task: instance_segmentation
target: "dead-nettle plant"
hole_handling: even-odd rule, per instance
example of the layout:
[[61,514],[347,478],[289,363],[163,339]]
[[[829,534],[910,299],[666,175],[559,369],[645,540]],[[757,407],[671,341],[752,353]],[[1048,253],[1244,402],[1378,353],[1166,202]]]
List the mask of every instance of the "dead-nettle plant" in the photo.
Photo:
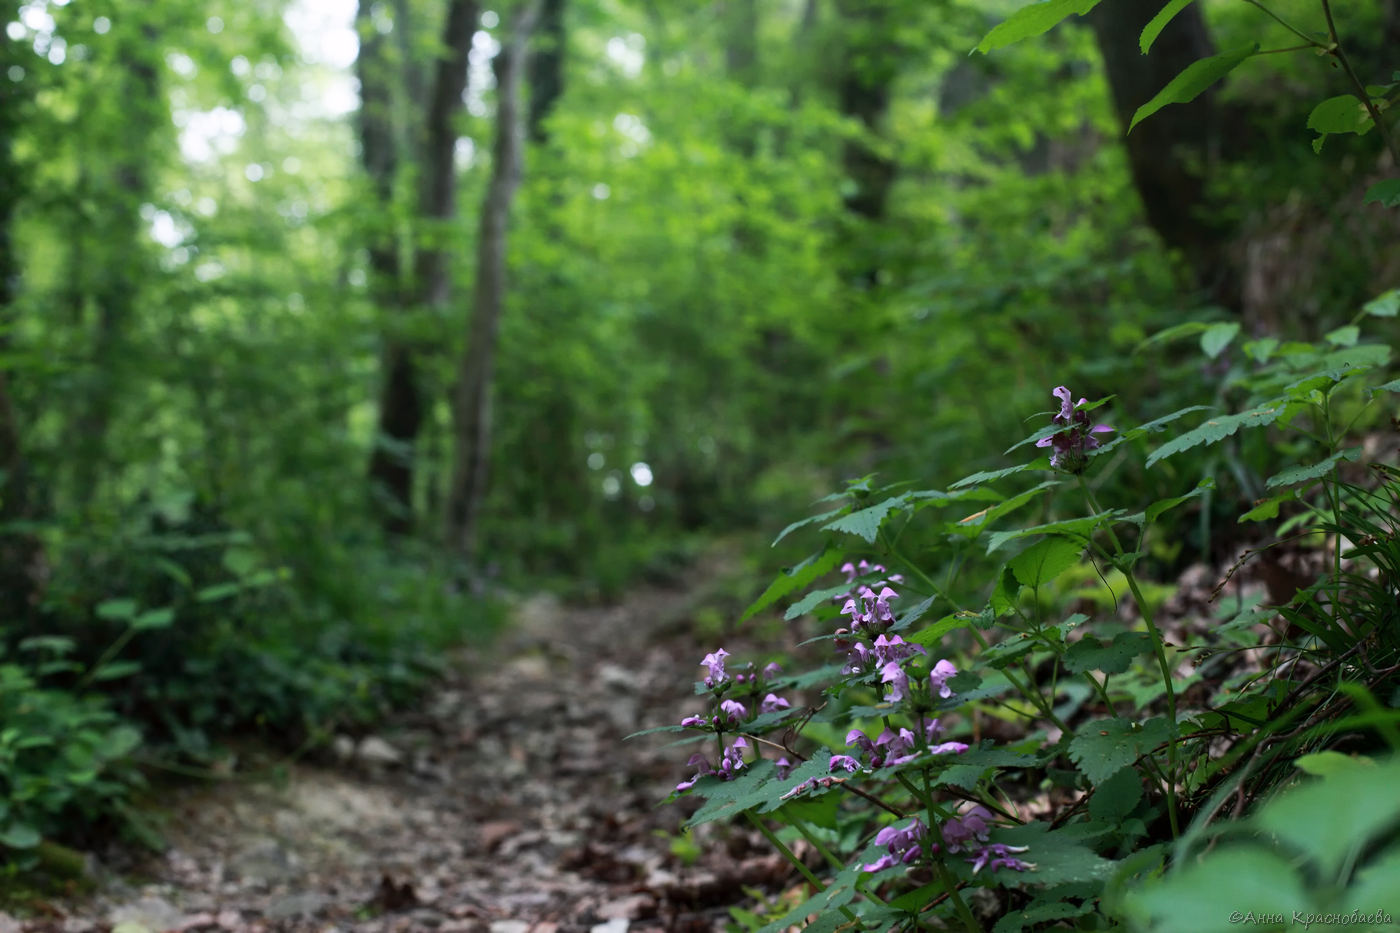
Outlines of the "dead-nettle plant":
[[[778,539],[813,525],[828,536],[822,549],[778,578],[745,613],[744,620],[790,599],[785,618],[813,617],[826,628],[808,641],[827,662],[800,672],[736,661],[721,647],[704,656],[696,710],[678,725],[658,727],[699,745],[674,793],[704,799],[687,825],[744,816],[811,885],[808,899],[766,919],[774,931],[817,917],[813,928],[909,929],[952,923],[976,931],[990,910],[970,889],[1001,888],[996,933],[1096,913],[1106,886],[1161,870],[1177,837],[1199,838],[1222,813],[1208,802],[1255,761],[1277,704],[1293,690],[1352,677],[1359,669],[1358,642],[1374,635],[1348,613],[1355,600],[1337,590],[1347,579],[1339,548],[1331,582],[1317,585],[1292,606],[1314,634],[1273,650],[1270,676],[1213,677],[1235,650],[1260,646],[1259,625],[1277,610],[1250,604],[1210,625],[1212,644],[1171,644],[1155,618],[1164,588],[1139,579],[1138,569],[1153,547],[1152,530],[1169,511],[1212,492],[1211,477],[1135,511],[1102,501],[1089,477],[1096,465],[1142,454],[1147,465],[1251,431],[1287,429],[1305,442],[1299,460],[1263,481],[1270,493],[1240,519],[1269,522],[1285,507],[1292,534],[1354,534],[1385,572],[1400,561],[1383,540],[1389,498],[1342,481],[1339,471],[1359,450],[1344,445],[1351,428],[1377,397],[1400,390],[1400,380],[1379,384],[1390,349],[1359,340],[1363,318],[1397,316],[1398,291],[1379,297],[1319,345],[1256,339],[1232,350],[1238,325],[1198,323],[1172,328],[1144,346],[1197,335],[1207,356],[1237,355],[1227,380],[1244,405],[1232,414],[1193,405],[1131,428],[1098,423],[1108,399],[1091,402],[1057,386],[1049,423],[1006,451],[1046,450],[1028,463],[970,475],[941,490],[875,489],[868,477],[827,498],[831,509],[788,526]],[[1070,506],[1072,517],[1015,526],[1006,521],[1043,503],[1041,518]],[[1203,421],[1154,447],[1152,438],[1194,417]],[[905,537],[918,538],[917,559],[906,549]],[[1194,686],[1192,706],[1182,708],[1183,690]]]

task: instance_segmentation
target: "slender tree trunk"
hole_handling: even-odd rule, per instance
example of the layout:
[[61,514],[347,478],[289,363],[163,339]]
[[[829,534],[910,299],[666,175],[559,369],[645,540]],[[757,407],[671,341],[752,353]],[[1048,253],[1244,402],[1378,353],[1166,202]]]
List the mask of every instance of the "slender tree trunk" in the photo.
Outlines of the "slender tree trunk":
[[478,525],[487,487],[492,433],[492,386],[498,328],[506,293],[507,230],[511,204],[522,177],[525,124],[521,103],[525,50],[540,8],[535,1],[522,6],[513,21],[510,35],[494,62],[498,90],[496,135],[491,176],[481,212],[473,311],[454,395],[455,454],[453,475],[448,496],[446,523],[448,542],[457,549],[469,566],[474,561]]
[[[0,363],[0,618],[8,624],[17,623],[32,612],[40,584],[43,547],[35,535],[12,524],[37,518],[17,413],[11,396],[10,381],[14,371]],[[0,355],[10,350],[10,329],[14,316],[14,303],[19,290],[20,264],[15,253],[12,227],[23,193],[23,180],[28,177],[16,163],[12,146],[30,100],[18,82],[5,81],[0,87],[0,177],[7,181],[0,185]],[[18,43],[6,36],[0,38],[0,75],[20,59]]]
[[[381,304],[400,316],[422,307],[443,310],[450,300],[451,275],[443,236],[456,213],[456,179],[453,159],[458,135],[455,124],[467,83],[469,54],[479,8],[475,0],[452,0],[449,6],[417,147],[420,165],[417,218],[427,241],[414,244],[411,273],[405,282],[401,246],[392,220],[374,236],[369,253],[374,292]],[[377,437],[367,472],[377,499],[381,524],[391,534],[406,534],[412,530],[417,445],[424,421],[426,408],[418,361],[419,349],[389,328],[383,339],[382,368]],[[357,18],[362,44],[357,70],[361,85],[360,131],[363,160],[385,217],[393,216],[396,183],[405,160],[392,117],[395,101],[392,63],[388,60],[386,39],[373,28],[368,2],[361,2]],[[416,66],[405,61],[402,76],[410,89],[421,84]]]
[[96,311],[81,410],[73,427],[77,451],[73,467],[74,496],[80,513],[96,498],[107,461],[108,436],[118,396],[121,370],[125,368],[127,335],[149,264],[148,239],[141,226],[140,207],[150,198],[154,136],[169,117],[158,74],[160,32],[149,22],[134,33],[124,33],[116,51],[122,71],[121,92],[128,98],[127,121],[116,153],[108,153],[91,174],[101,187],[93,194],[97,207],[91,228],[83,232],[97,242],[102,262],[92,271],[79,267],[85,249],[80,238],[73,246],[74,280],[91,279],[89,298]]
[[[892,85],[897,74],[897,61],[891,48],[895,11],[888,0],[838,0],[836,5],[844,37],[843,67],[837,78],[838,108],[842,114],[858,121],[863,131],[862,138],[849,139],[843,144],[842,160],[846,175],[853,188],[842,198],[848,211],[859,222],[879,223],[884,218],[890,189],[896,177],[895,162],[879,151],[874,141],[882,135],[891,100]],[[878,279],[879,264],[870,249],[857,249],[855,244],[868,240],[868,232],[856,229],[851,247],[857,254],[864,254],[850,274],[856,280],[872,287]]]
[[564,67],[566,47],[566,32],[565,28],[566,0],[543,0],[540,9],[536,41],[529,57],[529,75],[530,99],[528,121],[528,139],[536,145],[546,143],[548,135],[546,121],[564,90]]
[[[1139,124],[1124,140],[1132,177],[1149,223],[1168,247],[1181,251],[1201,288],[1216,302],[1237,312],[1241,306],[1239,265],[1231,260],[1228,245],[1232,231],[1209,201],[1206,182],[1211,164],[1217,161],[1220,138],[1215,91],[1205,92],[1190,103],[1168,106]],[[1137,42],[1143,26],[1162,8],[1161,0],[1116,0],[1099,4],[1088,16],[1105,65],[1117,117],[1125,130],[1137,110],[1191,63],[1216,53],[1198,5],[1188,6],[1174,17],[1144,57]]]

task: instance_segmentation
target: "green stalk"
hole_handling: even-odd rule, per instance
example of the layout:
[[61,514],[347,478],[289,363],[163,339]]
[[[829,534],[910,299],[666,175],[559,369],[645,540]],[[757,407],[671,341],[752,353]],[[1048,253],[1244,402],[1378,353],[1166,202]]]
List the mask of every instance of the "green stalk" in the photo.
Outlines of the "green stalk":
[[[1121,560],[1126,553],[1110,521],[1104,525],[1121,564],[1120,568],[1123,573],[1150,635],[1165,687],[1169,722],[1169,738],[1167,753],[1166,791],[1169,821],[1173,839],[1180,836],[1175,785],[1178,771],[1176,741],[1178,737],[1177,702],[1171,668],[1166,655],[1164,639],[1153,618],[1152,610],[1140,588],[1131,567]],[[1091,509],[1096,513],[1104,512],[1082,474],[1077,477]]]
[[[750,810],[745,810],[744,814],[749,820],[778,852],[795,867],[800,874],[820,892],[824,892],[827,888],[804,863],[765,825],[763,821]],[[838,908],[850,921],[860,926],[860,922],[856,915],[843,905]]]
[[[956,912],[970,933],[982,933],[982,928],[958,890],[956,879],[951,874],[941,858],[934,857],[930,848],[926,853],[939,879],[952,900]],[[928,829],[931,837],[937,841],[940,854],[947,854],[947,849],[941,833],[941,814],[936,810],[930,785],[928,769],[924,767],[921,772],[922,780],[922,793],[917,794],[924,802]],[[912,787],[913,782],[906,782]]]

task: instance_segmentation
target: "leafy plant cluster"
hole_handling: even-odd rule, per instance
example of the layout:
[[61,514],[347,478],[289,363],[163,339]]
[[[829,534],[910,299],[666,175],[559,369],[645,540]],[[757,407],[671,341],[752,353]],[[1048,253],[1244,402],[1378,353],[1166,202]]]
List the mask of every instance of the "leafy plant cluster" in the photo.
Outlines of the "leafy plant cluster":
[[[1204,411],[1191,406],[1105,436],[1102,402],[1076,404],[1062,386],[1052,422],[1006,452],[1050,446],[1052,454],[928,490],[877,489],[863,479],[832,498],[835,508],[786,528],[818,527],[829,544],[776,581],[748,611],[747,618],[818,583],[840,566],[847,581],[813,590],[786,608],[786,619],[815,618],[825,631],[805,642],[837,658],[797,675],[735,667],[722,650],[706,657],[708,675],[695,692],[711,708],[670,731],[700,731],[712,750],[692,757],[697,774],[677,789],[705,799],[687,826],[743,815],[788,856],[811,883],[807,897],[753,925],[773,930],[810,920],[813,928],[983,927],[990,914],[999,933],[1064,919],[1088,930],[1131,917],[1146,924],[1207,871],[1223,870],[1205,903],[1253,906],[1234,885],[1294,856],[1262,840],[1184,870],[1192,846],[1280,825],[1318,794],[1345,793],[1340,783],[1282,796],[1253,822],[1230,820],[1319,762],[1364,761],[1324,750],[1339,744],[1367,754],[1400,750],[1394,574],[1395,470],[1378,464],[1367,478],[1343,479],[1343,467],[1358,456],[1348,428],[1400,385],[1382,380],[1390,349],[1358,338],[1362,318],[1394,316],[1399,295],[1389,292],[1321,345],[1246,342],[1248,403],[1159,442],[1158,437]],[[1282,606],[1224,603],[1207,629],[1161,619],[1161,593],[1138,575],[1164,515],[1198,500],[1214,486],[1211,479],[1137,509],[1100,504],[1089,475],[1124,452],[1149,464],[1218,446],[1241,432],[1276,435],[1282,429],[1310,440],[1314,453],[1266,478],[1271,495],[1240,519],[1257,522],[1285,507],[1284,535],[1331,555],[1331,567]],[[1383,845],[1394,807],[1357,805],[1355,822],[1314,820],[1279,837],[1316,856],[1318,868],[1298,875],[1288,904],[1316,914],[1397,909],[1394,854]],[[1225,929],[1229,910],[1209,920],[1200,905],[1162,929]],[[1386,794],[1387,765],[1353,772],[1366,800]],[[1199,331],[1205,353],[1218,356],[1230,339],[1208,327],[1182,327],[1174,336]],[[829,867],[820,878],[792,849],[803,843]],[[976,887],[997,890],[994,911],[971,893]],[[919,524],[926,547],[914,554],[904,545]],[[1166,631],[1184,626],[1190,643],[1170,642]],[[1279,615],[1290,624],[1281,636],[1264,624]],[[1095,602],[1093,589],[1108,590],[1112,602]]]

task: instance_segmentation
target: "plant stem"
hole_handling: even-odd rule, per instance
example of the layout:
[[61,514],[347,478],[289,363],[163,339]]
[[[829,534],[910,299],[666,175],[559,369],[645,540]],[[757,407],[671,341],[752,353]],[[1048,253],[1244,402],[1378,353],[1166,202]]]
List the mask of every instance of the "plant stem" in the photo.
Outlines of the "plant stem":
[[1382,121],[1381,116],[1371,99],[1365,85],[1354,71],[1341,45],[1332,14],[1330,0],[1319,0],[1327,24],[1330,43],[1328,52],[1338,63],[1353,86],[1355,95],[1362,103],[1380,134],[1390,154],[1394,167],[1400,167],[1400,152],[1389,130]]
[[[765,825],[763,821],[750,810],[744,810],[745,815],[749,820],[778,852],[795,867],[800,874],[820,892],[826,891],[826,887],[806,865]],[[850,920],[859,926],[859,920],[846,906],[840,906],[840,911]]]
[[[956,881],[940,858],[934,857],[930,850],[928,856],[936,874],[951,898],[956,912],[970,933],[981,933],[982,928],[959,892]],[[925,767],[922,771],[922,791],[921,796],[925,805],[927,824],[931,837],[936,840],[940,854],[947,854],[947,848],[941,833],[941,824],[936,817],[942,817],[935,808],[929,781],[929,771]],[[907,782],[912,790],[912,782]]]
[[[1110,522],[1104,524],[1121,565],[1120,569],[1124,576],[1152,640],[1164,684],[1168,708],[1169,740],[1167,747],[1167,769],[1165,785],[1169,821],[1173,838],[1180,835],[1175,787],[1177,772],[1177,741],[1178,737],[1177,704],[1171,667],[1166,655],[1164,639],[1154,620],[1151,608],[1141,590],[1130,566],[1121,559],[1126,553]],[[1091,509],[1098,514],[1104,512],[1089,486],[1080,474],[1079,480]]]

